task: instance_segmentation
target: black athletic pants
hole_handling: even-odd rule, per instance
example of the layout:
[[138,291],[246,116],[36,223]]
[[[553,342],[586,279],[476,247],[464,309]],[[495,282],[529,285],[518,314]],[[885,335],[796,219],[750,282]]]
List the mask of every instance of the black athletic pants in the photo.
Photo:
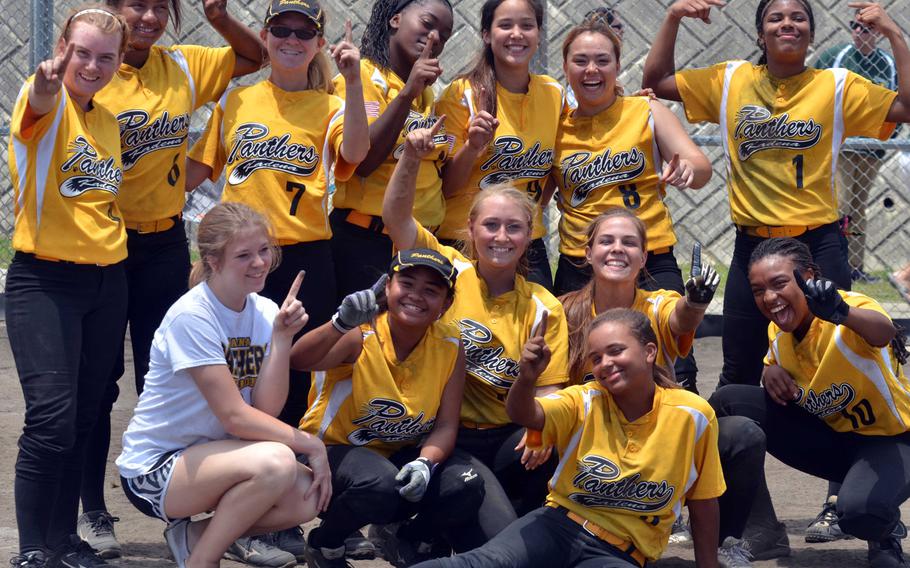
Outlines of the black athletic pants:
[[[744,416],[754,421],[764,432],[768,452],[787,465],[810,475],[842,483],[843,488],[837,500],[837,510],[840,528],[846,533],[865,540],[880,541],[888,537],[899,518],[899,507],[910,495],[910,433],[897,436],[866,436],[850,432],[846,433],[834,431],[824,422],[793,403],[783,406],[772,401],[762,387],[747,385],[728,385],[717,390],[709,401],[719,417]],[[756,502],[755,507],[770,505]]]
[[330,244],[335,264],[336,300],[334,307],[338,306],[345,296],[351,293],[371,287],[381,275],[387,273],[393,256],[393,244],[388,235],[382,233],[382,226],[378,225],[379,231],[364,228],[348,223],[345,219],[351,209],[336,209],[329,215],[333,234]]
[[[748,263],[752,252],[764,239],[737,232],[732,260],[724,292],[722,345],[723,351],[723,367],[719,384],[759,384],[763,367],[763,360],[768,348],[768,320],[763,317],[756,306],[748,279]],[[830,223],[795,237],[809,246],[814,261],[820,268],[824,277],[834,281],[839,288],[850,291],[851,285],[850,269],[847,263],[846,240],[837,223]]]
[[79,496],[86,445],[97,416],[104,415],[102,400],[115,364],[117,347],[121,344],[126,317],[127,285],[122,263],[104,267],[47,261],[17,252],[9,269],[6,285],[6,317],[10,343],[25,401],[25,421],[15,468],[15,505],[21,552],[55,547],[76,531]]
[[105,478],[111,435],[110,414],[120,392],[118,382],[125,370],[124,357],[126,323],[128,322],[131,340],[136,393],[141,393],[149,366],[150,349],[154,335],[168,309],[187,291],[190,268],[190,257],[183,221],[177,218],[173,228],[157,233],[142,233],[127,229],[128,258],[123,263],[126,276],[128,293],[127,320],[122,329],[119,345],[111,347],[116,350],[117,362],[108,382],[97,421],[89,439],[82,481],[81,496],[83,511],[107,510],[104,495]]
[[[652,291],[662,289],[675,291],[681,294],[685,294],[682,275],[671,247],[669,252],[658,254],[649,253],[646,262],[645,269],[639,276],[638,286],[643,290]],[[570,257],[561,253],[558,263],[555,286],[555,294],[559,296],[579,289],[588,283],[592,275],[592,270],[583,257]],[[698,394],[696,380],[698,371],[693,348],[686,357],[677,359],[674,370],[677,381],[687,390]]]
[[[281,246],[281,264],[268,276],[261,295],[274,301],[280,306],[286,298],[291,285],[301,269],[306,271],[298,296],[309,316],[306,326],[295,336],[295,340],[304,334],[328,321],[337,308],[336,297],[335,268],[330,244],[328,240],[317,241]],[[278,418],[284,422],[295,427],[299,427],[300,421],[307,409],[308,395],[310,384],[310,373],[290,369],[288,400]]]
[[476,473],[482,466],[465,452],[455,450],[446,461],[438,465],[432,475],[424,497],[416,504],[402,498],[398,492],[399,486],[394,478],[402,466],[419,457],[419,447],[406,447],[387,458],[369,448],[345,445],[328,445],[327,450],[331,470],[333,494],[328,510],[321,515],[322,524],[310,534],[311,545],[326,548],[339,548],[350,534],[368,524],[386,524],[404,520],[417,515],[412,524],[429,543],[432,536],[442,535],[456,551],[462,552],[481,545],[486,540],[470,541],[462,533],[463,527],[475,519],[484,495],[484,478]]

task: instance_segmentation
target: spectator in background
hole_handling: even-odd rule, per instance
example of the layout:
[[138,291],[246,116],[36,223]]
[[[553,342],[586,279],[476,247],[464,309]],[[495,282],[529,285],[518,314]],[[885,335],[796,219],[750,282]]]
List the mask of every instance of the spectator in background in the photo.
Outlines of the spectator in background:
[[[884,155],[884,150],[873,150],[855,149],[848,146],[842,149],[838,164],[840,208],[845,217],[849,246],[848,261],[851,267],[851,277],[854,282],[877,282],[879,278],[866,273],[864,269],[865,235],[865,211],[870,190],[881,166]],[[850,23],[852,43],[837,45],[822,53],[814,65],[817,69],[836,68],[845,68],[866,78],[876,84],[892,90],[897,90],[897,75],[895,63],[891,54],[875,46],[882,34],[857,20],[858,10]]]

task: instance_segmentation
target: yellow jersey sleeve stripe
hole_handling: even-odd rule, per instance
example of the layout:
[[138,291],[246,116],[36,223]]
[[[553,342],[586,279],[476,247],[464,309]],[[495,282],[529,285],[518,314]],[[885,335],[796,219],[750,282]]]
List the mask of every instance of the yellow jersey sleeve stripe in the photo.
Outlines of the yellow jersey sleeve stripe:
[[[652,165],[654,174],[660,178],[663,161],[659,148],[655,126],[654,122],[653,113],[649,111],[647,123],[651,136],[653,163]],[[659,184],[658,194],[660,201],[664,201],[664,184]]]
[[[332,138],[330,135],[334,126],[340,121],[344,120],[345,106],[343,102],[341,106],[330,120],[326,130],[326,134],[322,151],[323,161],[323,167],[326,181],[331,179],[331,171],[341,156],[336,156],[335,149],[332,144]],[[321,203],[323,217],[324,230],[331,234],[331,229],[329,223],[329,198],[330,192],[327,190],[323,192]],[[350,168],[352,174],[354,168]]]
[[559,478],[568,463],[575,459],[575,450],[578,445],[581,436],[584,429],[584,422],[590,411],[593,396],[599,396],[602,394],[599,390],[593,389],[587,389],[582,394],[583,401],[584,405],[583,410],[583,418],[578,424],[575,431],[566,447],[565,451],[560,454],[560,458],[556,469],[549,482],[549,486],[551,490],[555,488]]
[[837,166],[840,150],[845,134],[844,111],[844,102],[845,84],[848,72],[845,68],[828,69],[834,76],[835,87],[834,92],[833,127],[830,179],[830,189],[832,197],[836,203],[837,199],[836,178],[837,180]]
[[[840,352],[852,365],[869,379],[884,400],[894,418],[906,429],[906,425],[896,407],[893,397],[881,368],[875,361],[861,356],[852,349],[844,340],[842,332],[843,327],[838,325],[834,332],[835,344]],[[886,352],[882,354],[882,358],[885,362],[890,359]]]
[[318,433],[320,439],[324,438],[325,433],[340,411],[343,404],[351,395],[353,391],[353,382],[351,377],[337,382],[333,386],[331,394],[329,396],[328,402]]
[[300,421],[299,426],[302,430],[304,424],[311,415],[316,412],[320,405],[321,400],[324,394],[324,390],[327,373],[324,371],[319,371],[312,374],[311,394],[312,400],[309,400],[309,407]]
[[191,108],[194,109],[197,107],[196,102],[196,88],[195,81],[189,68],[189,65],[185,56],[179,49],[165,50],[165,52],[177,65],[184,73],[187,79],[189,89],[190,89],[192,104]]

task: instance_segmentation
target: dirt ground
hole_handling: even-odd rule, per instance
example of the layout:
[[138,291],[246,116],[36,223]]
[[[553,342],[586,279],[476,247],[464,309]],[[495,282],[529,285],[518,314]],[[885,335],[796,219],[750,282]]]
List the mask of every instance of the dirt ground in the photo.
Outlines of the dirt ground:
[[[803,538],[805,528],[818,512],[825,497],[826,483],[787,468],[769,456],[766,467],[769,483],[780,519],[786,523],[792,548],[791,557],[771,561],[755,562],[756,567],[858,567],[867,565],[865,542],[853,540],[817,545],[805,545]],[[168,568],[174,566],[162,536],[163,523],[144,516],[133,509],[122,492],[113,462],[120,449],[120,435],[129,421],[136,398],[130,387],[134,382],[130,373],[120,381],[125,386],[113,414],[113,428],[116,434],[112,440],[108,479],[108,504],[112,513],[122,519],[116,526],[117,535],[124,548],[124,558],[110,563],[129,568]],[[8,394],[0,399],[0,478],[8,481],[0,486],[0,564],[17,551],[18,542],[13,501],[13,473],[17,440],[23,421],[23,402],[8,342],[5,324],[0,321],[0,381]],[[699,386],[706,395],[713,390],[721,366],[720,338],[697,339],[696,350],[700,370]],[[662,559],[654,565],[661,568],[694,567],[692,549],[681,546],[670,546]],[[389,566],[383,560],[353,562],[359,568]],[[225,560],[221,566],[235,568],[243,565]],[[904,519],[910,518],[910,506],[902,507]],[[126,367],[131,370],[132,365],[128,360]]]

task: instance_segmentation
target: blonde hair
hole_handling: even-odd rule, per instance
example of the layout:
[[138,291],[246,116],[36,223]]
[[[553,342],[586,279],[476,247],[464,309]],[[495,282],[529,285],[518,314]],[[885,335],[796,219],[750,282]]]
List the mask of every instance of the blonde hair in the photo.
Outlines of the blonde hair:
[[[536,210],[536,205],[526,192],[519,190],[509,183],[499,183],[491,186],[478,192],[474,197],[468,218],[469,226],[473,225],[478,216],[481,205],[487,200],[498,197],[502,197],[510,201],[519,207],[527,220],[528,231],[529,237],[533,232],[534,218]],[[476,253],[470,231],[465,229],[462,249],[463,253],[471,260],[476,260]],[[526,248],[518,264],[517,272],[522,275],[526,275],[528,271],[527,248]]]
[[[640,312],[626,308],[613,308],[597,316],[586,331],[584,345],[587,346],[588,337],[592,331],[607,323],[620,323],[626,327],[641,346],[646,346],[649,342],[657,347],[658,343],[657,337],[647,317]],[[655,362],[652,366],[652,378],[657,385],[664,388],[682,388],[672,377],[668,370]]]
[[[583,379],[586,360],[587,329],[591,326],[594,298],[596,277],[592,276],[587,284],[578,290],[564,294],[559,298],[564,307],[569,330],[569,378],[575,383],[580,383]],[[643,222],[633,213],[623,208],[616,207],[607,210],[590,222],[586,230],[586,243],[588,247],[592,247],[600,226],[609,219],[619,217],[627,219],[633,223],[640,237],[642,252],[647,250],[646,228]]]
[[[564,40],[562,48],[563,61],[564,65],[567,61],[569,52],[571,45],[577,38],[586,33],[600,34],[606,37],[612,45],[617,65],[619,66],[622,48],[622,41],[605,20],[598,15],[593,15],[570,30]],[[624,91],[622,86],[617,82],[614,86],[614,93],[618,96],[622,96]]]
[[235,202],[224,202],[216,205],[204,216],[198,228],[196,240],[200,258],[193,263],[188,286],[193,287],[201,282],[209,279],[213,273],[212,262],[223,258],[225,250],[239,232],[252,228],[260,228],[269,238],[272,250],[272,264],[269,271],[273,271],[279,264],[281,259],[280,249],[276,242],[271,224],[265,216],[247,205]]
[[65,43],[69,42],[71,36],[73,24],[78,22],[90,25],[107,35],[120,34],[121,38],[118,54],[122,55],[126,51],[129,39],[129,26],[124,17],[103,4],[97,3],[87,3],[72,10],[63,25],[59,40]]

